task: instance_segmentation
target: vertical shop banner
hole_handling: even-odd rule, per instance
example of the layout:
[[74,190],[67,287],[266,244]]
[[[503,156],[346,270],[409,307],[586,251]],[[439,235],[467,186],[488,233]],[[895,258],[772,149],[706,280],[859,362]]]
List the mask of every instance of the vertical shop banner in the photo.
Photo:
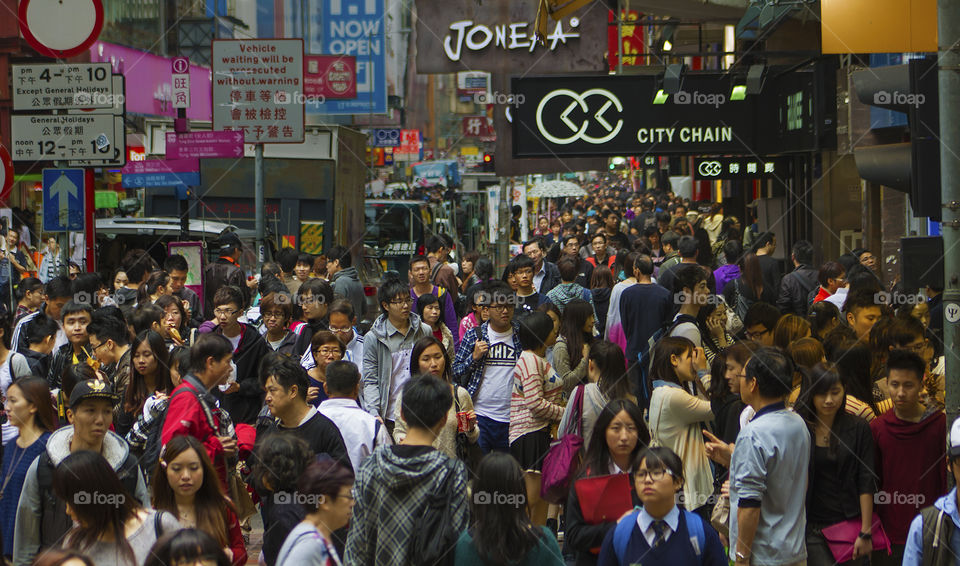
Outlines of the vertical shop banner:
[[[644,52],[644,27],[638,23],[642,16],[637,10],[621,11],[623,22],[620,28],[621,32],[620,40],[622,44],[623,66],[646,65],[646,59],[642,56]],[[614,12],[609,10],[608,23],[608,58],[610,71],[614,71],[618,65],[619,52],[617,41],[617,33],[618,29],[614,17]]]
[[331,55],[353,55],[356,62],[356,98],[348,100],[327,100],[322,103],[310,101],[307,105],[307,112],[336,115],[353,114],[387,114],[387,98],[385,52],[384,0],[328,0],[323,3],[322,19],[323,25],[323,53]]

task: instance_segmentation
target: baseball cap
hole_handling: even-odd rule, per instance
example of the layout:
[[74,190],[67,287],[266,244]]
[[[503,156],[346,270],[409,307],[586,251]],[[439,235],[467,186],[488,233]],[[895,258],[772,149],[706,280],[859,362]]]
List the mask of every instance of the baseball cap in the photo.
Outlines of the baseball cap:
[[235,232],[228,231],[221,234],[218,239],[219,248],[221,252],[231,248],[237,248],[242,247],[242,243],[239,237]]
[[81,402],[88,399],[105,399],[115,403],[117,398],[109,384],[100,380],[87,380],[82,382],[77,383],[71,393],[69,403],[70,408],[74,408]]

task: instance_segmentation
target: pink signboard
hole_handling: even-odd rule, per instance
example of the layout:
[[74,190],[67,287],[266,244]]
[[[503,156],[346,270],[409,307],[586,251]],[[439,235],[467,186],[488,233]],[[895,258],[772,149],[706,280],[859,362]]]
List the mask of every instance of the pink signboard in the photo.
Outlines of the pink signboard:
[[167,132],[166,137],[166,158],[171,159],[237,157],[243,157],[243,132],[238,131],[210,131],[181,133]]
[[136,161],[128,162],[121,170],[121,175],[138,174],[161,173],[183,173],[200,172],[200,166],[199,159],[170,159],[166,160],[156,160]]
[[357,97],[356,66],[356,60],[354,56],[340,55],[304,55],[303,92],[304,96],[322,97],[326,99],[353,99]]
[[[172,60],[135,49],[105,42],[98,41],[89,50],[91,62],[110,62],[114,73],[123,74],[126,79],[125,103],[127,113],[176,117],[177,113],[173,105]],[[191,98],[192,102],[186,110],[188,119],[212,121],[211,70],[191,63],[189,69]]]

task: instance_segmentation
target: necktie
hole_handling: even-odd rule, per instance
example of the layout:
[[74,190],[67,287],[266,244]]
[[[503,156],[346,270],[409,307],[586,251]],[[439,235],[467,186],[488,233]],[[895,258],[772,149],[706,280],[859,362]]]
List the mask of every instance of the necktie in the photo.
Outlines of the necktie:
[[661,520],[655,520],[652,525],[655,535],[654,542],[652,546],[655,548],[659,546],[664,543],[665,539],[665,522]]

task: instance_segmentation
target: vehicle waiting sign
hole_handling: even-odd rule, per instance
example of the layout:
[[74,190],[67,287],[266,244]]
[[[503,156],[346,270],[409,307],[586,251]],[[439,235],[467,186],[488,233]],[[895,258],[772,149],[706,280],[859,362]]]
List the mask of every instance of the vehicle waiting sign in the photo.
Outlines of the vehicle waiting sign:
[[43,206],[43,230],[48,232],[83,231],[84,227],[84,179],[85,171],[81,169],[43,169],[42,174]]
[[13,110],[40,110],[82,108],[109,108],[114,106],[114,94],[110,63],[70,63],[66,64],[12,65]]
[[11,115],[12,158],[16,161],[37,160],[81,160],[113,155],[103,153],[104,148],[110,146],[110,140],[115,130],[113,114],[91,114],[84,115]]
[[246,39],[242,40],[214,40],[212,50],[213,74],[212,89],[214,130],[238,130],[244,133],[244,142],[249,143],[298,143],[304,141],[303,52],[303,39]]

